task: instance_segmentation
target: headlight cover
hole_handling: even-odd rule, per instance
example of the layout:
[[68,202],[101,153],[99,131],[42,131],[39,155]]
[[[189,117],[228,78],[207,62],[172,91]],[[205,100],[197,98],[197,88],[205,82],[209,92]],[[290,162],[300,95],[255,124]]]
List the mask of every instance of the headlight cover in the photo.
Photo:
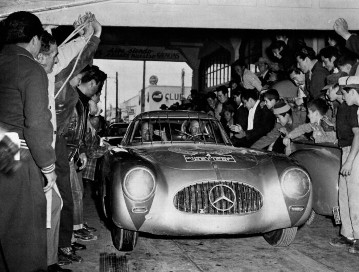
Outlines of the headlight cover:
[[150,170],[144,167],[137,167],[128,171],[124,178],[123,187],[124,192],[127,197],[135,201],[141,201],[139,202],[145,201],[150,198],[153,193],[155,189],[155,180],[154,176]]
[[290,198],[298,199],[302,198],[306,196],[310,190],[310,180],[309,176],[303,169],[294,167],[295,168],[291,168],[287,169],[282,173],[281,178],[281,183],[282,189],[285,195]]

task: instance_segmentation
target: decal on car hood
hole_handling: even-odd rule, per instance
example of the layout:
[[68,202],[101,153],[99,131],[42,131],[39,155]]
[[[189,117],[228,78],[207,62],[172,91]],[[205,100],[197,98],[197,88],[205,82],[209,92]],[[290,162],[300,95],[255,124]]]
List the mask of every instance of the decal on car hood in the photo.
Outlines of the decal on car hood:
[[200,155],[183,155],[186,162],[194,162],[205,161],[224,162],[236,162],[236,160],[230,155],[212,155],[210,154],[202,155],[198,154]]
[[183,148],[179,147],[172,147],[168,148],[168,151],[177,153],[182,154],[191,155],[211,153],[212,154],[223,155],[232,153],[231,152],[231,150],[219,148],[213,149],[208,149],[207,147],[203,147],[199,146],[197,147],[187,147]]

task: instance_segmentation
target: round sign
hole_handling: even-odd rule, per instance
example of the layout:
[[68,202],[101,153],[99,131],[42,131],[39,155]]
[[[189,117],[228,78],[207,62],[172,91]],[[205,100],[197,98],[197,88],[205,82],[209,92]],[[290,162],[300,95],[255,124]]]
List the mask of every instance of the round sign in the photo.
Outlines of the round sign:
[[156,75],[152,75],[149,79],[150,86],[151,85],[157,85],[158,81],[158,77]]
[[152,97],[153,101],[158,102],[162,101],[163,97],[163,95],[161,91],[155,91],[154,93],[153,91]]

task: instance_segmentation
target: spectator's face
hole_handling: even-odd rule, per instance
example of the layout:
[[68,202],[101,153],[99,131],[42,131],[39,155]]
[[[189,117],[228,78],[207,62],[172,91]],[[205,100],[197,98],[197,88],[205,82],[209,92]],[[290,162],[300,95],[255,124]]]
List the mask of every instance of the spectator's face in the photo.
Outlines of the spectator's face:
[[258,64],[258,68],[260,73],[263,73],[268,70],[268,64],[266,63],[261,62],[259,63]]
[[332,59],[326,58],[325,59],[322,55],[321,59],[323,64],[323,67],[327,69],[329,72],[333,70],[335,68],[334,63],[334,61],[337,59],[334,57],[330,58]]
[[235,66],[234,69],[235,73],[240,76],[242,76],[242,74],[243,72],[241,67],[239,66]]
[[224,111],[223,115],[224,119],[228,122],[232,119],[233,115],[233,113],[229,111],[225,110],[227,111]]
[[294,82],[296,86],[299,86],[305,84],[305,75],[303,73],[297,74],[294,72],[293,71],[290,75],[290,79]]
[[248,99],[250,100],[247,100],[243,99],[243,103],[245,107],[249,110],[254,107],[256,101],[251,98]]
[[337,94],[336,94],[339,89],[339,86],[333,87],[333,86],[329,88],[328,87],[326,94],[326,95],[329,100],[330,101],[332,102],[336,100],[338,96]]
[[69,82],[72,87],[76,87],[79,86],[80,82],[81,84],[81,81],[83,74],[80,73],[78,74],[73,78],[69,81],[71,82]]
[[331,46],[336,46],[337,43],[334,39],[328,38],[328,44]]
[[210,107],[213,108],[215,107],[216,101],[216,100],[209,97],[208,99],[207,97],[207,102]]
[[49,52],[43,53],[39,53],[37,58],[39,63],[43,66],[44,69],[47,74],[50,74],[53,70],[54,65],[58,62],[58,48],[56,44],[50,44],[50,47]]
[[306,57],[304,60],[302,59],[298,56],[296,58],[297,62],[297,66],[304,74],[308,72],[309,72],[309,63],[308,65],[309,59]]
[[288,123],[290,118],[289,119],[289,114],[286,113],[284,116],[280,114],[277,114],[276,116],[278,124],[279,123],[283,126],[284,126]]
[[352,67],[352,65],[348,64],[343,64],[345,65],[338,66],[339,71],[343,73],[349,74]]
[[191,120],[189,131],[191,135],[197,135],[199,132],[199,122],[195,120],[193,120],[192,122]]
[[310,121],[310,123],[319,123],[320,120],[322,116],[320,114],[318,110],[314,110],[308,109],[308,117]]
[[241,103],[241,95],[234,95],[233,98],[234,96],[234,100],[237,105],[240,105]]
[[145,141],[150,141],[152,139],[153,131],[153,125],[148,123],[149,122],[146,122],[142,124],[141,131],[142,139]]
[[358,94],[356,90],[352,88],[348,91],[343,90],[342,93],[343,91],[343,97],[348,106],[350,106],[354,105],[356,100],[355,97],[359,95]]
[[236,82],[233,82],[231,86],[231,90],[233,90],[237,88],[238,86]]
[[221,92],[220,90],[217,94],[217,99],[218,99],[221,104],[222,102],[222,104],[226,102],[228,98],[228,95],[227,94],[223,94],[222,90]]
[[277,49],[273,49],[272,52],[275,57],[279,59],[281,59],[282,58],[281,53],[281,51],[284,49],[280,48],[281,49],[275,48]]
[[274,106],[276,102],[276,100],[274,99],[271,100],[266,97],[264,98],[265,102],[265,103],[268,109],[272,109]]

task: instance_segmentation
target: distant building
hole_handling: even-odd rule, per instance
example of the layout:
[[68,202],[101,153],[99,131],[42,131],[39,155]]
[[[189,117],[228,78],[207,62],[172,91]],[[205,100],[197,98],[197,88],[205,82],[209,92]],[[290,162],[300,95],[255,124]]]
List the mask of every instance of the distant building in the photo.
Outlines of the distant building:
[[[145,88],[145,111],[160,110],[160,105],[164,104],[168,107],[172,105],[178,101],[181,105],[181,101],[187,98],[190,93],[191,87],[184,87],[184,91],[182,95],[182,86],[166,86],[150,85]],[[141,91],[139,91],[138,95],[134,96],[134,97],[127,100],[120,104],[122,117],[125,121],[128,117],[129,122],[138,114],[141,112]]]

